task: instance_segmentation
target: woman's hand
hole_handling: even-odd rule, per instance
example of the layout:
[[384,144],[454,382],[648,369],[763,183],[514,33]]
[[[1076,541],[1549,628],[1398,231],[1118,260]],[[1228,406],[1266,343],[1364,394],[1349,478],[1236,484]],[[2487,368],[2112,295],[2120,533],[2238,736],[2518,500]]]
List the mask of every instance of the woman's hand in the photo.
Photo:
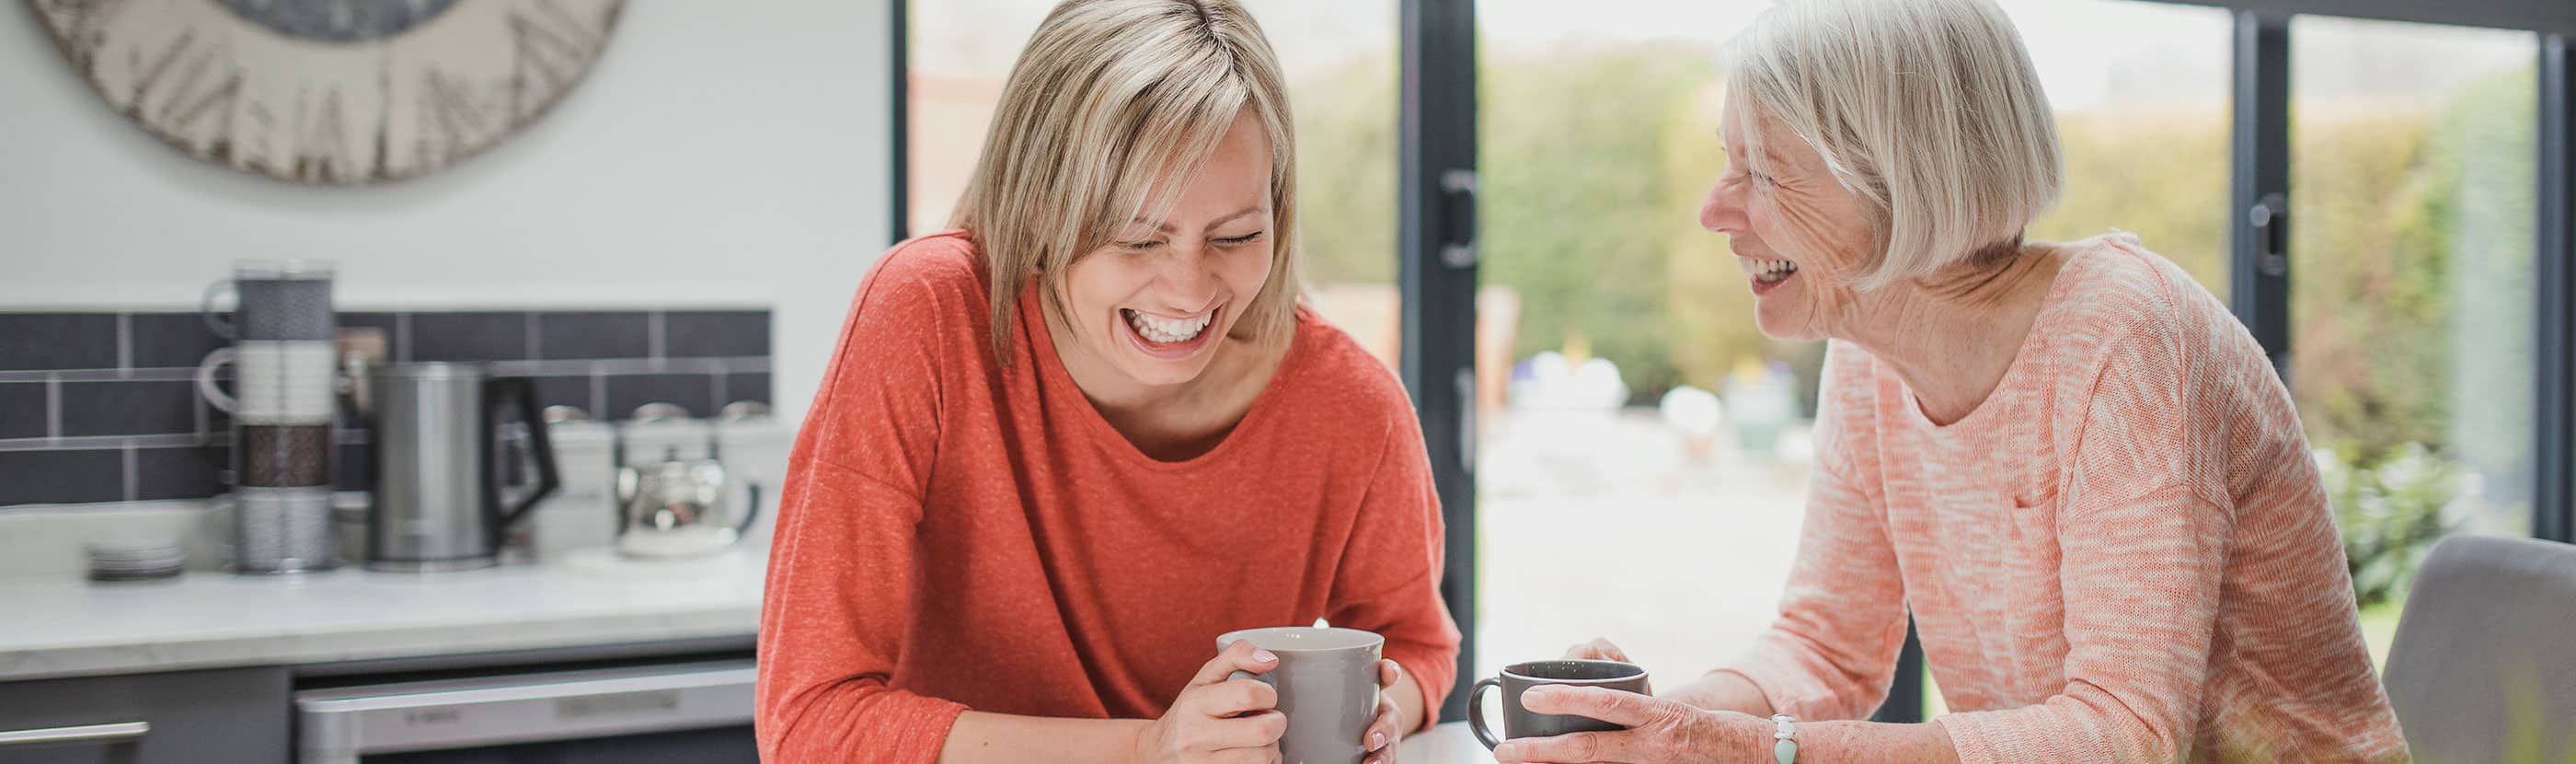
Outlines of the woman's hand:
[[1395,660],[1380,660],[1379,665],[1377,710],[1361,741],[1369,764],[1394,764],[1405,724],[1394,695],[1403,671]]
[[[1765,719],[1772,707],[1759,689],[1741,676],[1730,672],[1713,672],[1696,681],[1676,686],[1668,684],[1657,696],[1704,709],[1735,711]],[[1605,638],[1596,638],[1587,642],[1569,647],[1563,657],[1570,659],[1593,659],[1635,663],[1622,649]]]
[[1510,764],[1525,762],[1565,763],[1614,762],[1622,764],[1672,764],[1714,762],[1772,762],[1773,722],[1739,713],[1707,710],[1676,701],[1597,687],[1544,686],[1530,689],[1521,697],[1524,707],[1535,713],[1580,715],[1629,727],[1622,731],[1573,733],[1546,738],[1529,738],[1507,741],[1493,751],[1498,761]]
[[1569,647],[1563,658],[1574,659],[1608,660],[1628,663],[1634,663],[1621,648],[1605,638],[1596,638],[1586,642]]
[[1276,709],[1277,693],[1272,686],[1253,679],[1228,679],[1235,671],[1263,674],[1277,667],[1278,657],[1246,640],[1237,640],[1201,668],[1163,716],[1143,728],[1137,736],[1135,760],[1149,764],[1276,764],[1281,756],[1277,743],[1286,730],[1286,718]]

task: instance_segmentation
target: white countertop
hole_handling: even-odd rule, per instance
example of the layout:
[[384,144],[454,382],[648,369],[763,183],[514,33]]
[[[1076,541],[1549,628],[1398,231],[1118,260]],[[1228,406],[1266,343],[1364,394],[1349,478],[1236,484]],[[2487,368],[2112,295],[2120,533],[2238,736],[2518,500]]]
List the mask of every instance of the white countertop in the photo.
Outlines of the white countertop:
[[1474,736],[1465,722],[1452,722],[1437,725],[1428,730],[1409,737],[1402,743],[1396,759],[1404,764],[1493,764],[1495,758]]
[[715,557],[671,562],[620,561],[601,549],[576,551],[553,563],[434,574],[382,573],[353,567],[299,576],[259,577],[195,571],[167,581],[108,584],[70,575],[0,578],[0,681],[233,666],[276,665],[750,635],[757,626],[766,563],[757,550],[737,549]]

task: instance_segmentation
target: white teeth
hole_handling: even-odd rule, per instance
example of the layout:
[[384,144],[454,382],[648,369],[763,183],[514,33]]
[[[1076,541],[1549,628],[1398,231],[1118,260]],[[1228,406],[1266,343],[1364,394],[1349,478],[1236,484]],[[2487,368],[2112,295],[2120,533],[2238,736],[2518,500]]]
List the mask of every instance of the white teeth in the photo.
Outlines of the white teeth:
[[1766,283],[1772,283],[1785,279],[1788,275],[1797,271],[1796,263],[1790,261],[1762,258],[1738,257],[1739,267],[1746,274],[1755,276]]
[[1210,310],[1192,318],[1178,320],[1166,319],[1123,308],[1122,313],[1130,324],[1140,335],[1153,342],[1167,344],[1187,341],[1199,335],[1211,322],[1216,311]]

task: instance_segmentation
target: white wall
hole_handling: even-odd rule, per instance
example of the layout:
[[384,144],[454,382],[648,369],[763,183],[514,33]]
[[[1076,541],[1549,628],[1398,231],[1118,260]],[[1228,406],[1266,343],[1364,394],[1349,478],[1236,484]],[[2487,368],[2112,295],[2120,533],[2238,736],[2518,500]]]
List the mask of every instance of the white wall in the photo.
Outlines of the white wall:
[[318,257],[339,263],[339,302],[346,307],[381,309],[775,306],[776,399],[784,416],[800,416],[822,371],[846,303],[863,271],[887,244],[888,27],[886,0],[773,0],[749,9],[730,2],[629,1],[603,56],[586,81],[534,126],[482,155],[432,175],[381,187],[317,189],[278,182],[186,157],[107,107],[64,61],[28,9],[0,3],[0,310],[194,307],[204,284],[223,275],[236,257]]

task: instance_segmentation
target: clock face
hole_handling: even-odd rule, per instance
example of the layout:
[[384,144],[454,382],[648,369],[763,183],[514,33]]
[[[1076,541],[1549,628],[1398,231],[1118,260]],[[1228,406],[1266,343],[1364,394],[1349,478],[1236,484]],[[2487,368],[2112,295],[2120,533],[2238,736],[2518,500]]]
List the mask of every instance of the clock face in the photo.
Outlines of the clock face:
[[204,159],[280,179],[315,184],[357,184],[417,177],[479,153],[539,118],[585,76],[601,52],[623,5],[620,0],[27,0],[78,72],[116,109],[183,151]]
[[436,16],[454,5],[454,0],[219,0],[224,7],[243,19],[266,27],[289,38],[330,43],[353,43],[392,37]]

